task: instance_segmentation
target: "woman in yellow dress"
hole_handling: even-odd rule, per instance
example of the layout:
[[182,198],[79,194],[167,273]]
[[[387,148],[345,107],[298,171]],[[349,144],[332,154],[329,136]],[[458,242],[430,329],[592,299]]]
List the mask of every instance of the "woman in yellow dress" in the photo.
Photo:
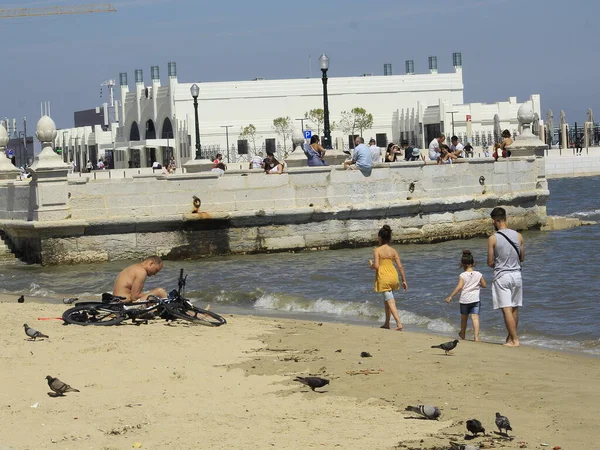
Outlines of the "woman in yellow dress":
[[370,267],[376,271],[375,286],[375,291],[383,293],[385,312],[385,322],[381,328],[389,329],[391,315],[395,319],[397,326],[396,330],[400,331],[403,329],[396,306],[392,290],[400,288],[398,272],[400,273],[402,280],[402,289],[407,290],[408,286],[406,282],[405,273],[398,252],[389,245],[391,238],[392,231],[388,225],[384,225],[379,231],[378,236],[378,247],[374,249],[373,255],[375,259],[369,261]]

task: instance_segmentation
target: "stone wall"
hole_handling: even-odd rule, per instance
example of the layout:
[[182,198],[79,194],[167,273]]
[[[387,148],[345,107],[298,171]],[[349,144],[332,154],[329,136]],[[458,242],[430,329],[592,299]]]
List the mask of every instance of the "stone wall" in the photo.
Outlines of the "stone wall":
[[[428,242],[484,235],[490,231],[489,210],[495,206],[504,205],[509,212],[512,226],[519,229],[538,228],[544,224],[546,217],[545,202],[548,195],[543,158],[528,157],[494,162],[488,159],[472,159],[452,165],[439,166],[422,162],[382,164],[375,167],[369,178],[356,171],[346,171],[341,166],[293,168],[281,175],[267,175],[260,171],[230,171],[220,178],[211,173],[172,175],[142,175],[131,178],[103,180],[70,179],[68,183],[70,219],[46,222],[3,221],[1,227],[24,259],[45,264],[90,262],[140,258],[155,253],[171,259],[192,258],[218,254],[263,252],[372,245],[379,228],[386,222],[394,229],[394,239],[400,242]],[[202,201],[199,210],[194,205],[194,196]]]
[[[586,154],[585,148],[581,156],[570,155],[551,157],[546,158],[546,169],[548,178],[556,178],[575,177],[595,175],[600,175],[600,152],[595,152],[595,154]],[[568,152],[572,152],[569,148]]]

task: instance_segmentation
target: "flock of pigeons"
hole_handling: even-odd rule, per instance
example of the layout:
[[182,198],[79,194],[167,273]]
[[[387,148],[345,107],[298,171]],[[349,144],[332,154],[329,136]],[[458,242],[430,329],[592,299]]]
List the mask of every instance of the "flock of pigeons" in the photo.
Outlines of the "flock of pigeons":
[[[56,378],[49,375],[45,377],[52,392],[47,394],[54,397],[62,396],[66,393],[71,392],[81,392]],[[422,405],[415,406],[407,406],[405,410],[418,414],[424,418],[431,420],[437,420],[441,415],[441,411],[436,406]],[[322,388],[329,384],[330,380],[314,376],[302,377],[298,376],[293,380],[308,386],[313,391],[318,388]],[[509,419],[496,411],[495,423],[498,429],[501,434],[508,435],[508,430],[512,431]],[[480,421],[476,419],[471,419],[466,421],[466,427],[468,432],[475,436],[481,433],[485,435],[485,429]],[[39,338],[49,338],[49,336],[44,334],[37,330],[25,324],[23,325],[25,333],[31,340],[35,340]],[[438,348],[444,350],[446,355],[458,345],[459,341],[455,340],[432,346],[430,348]],[[452,450],[477,450],[477,447],[466,444],[459,444],[451,442]],[[371,355],[362,352],[361,356]]]
[[[441,416],[441,412],[438,407],[427,405],[419,405],[415,406],[407,406],[405,410],[415,413],[428,420],[436,420]],[[324,387],[330,383],[329,380],[319,377],[314,376],[302,377],[298,376],[293,380],[303,384],[311,388],[311,390],[316,392],[315,389]],[[512,427],[508,418],[496,411],[495,418],[495,423],[501,435],[508,436],[508,430],[512,431]],[[481,433],[485,436],[485,429],[482,424],[478,419],[470,419],[466,421],[466,429],[474,437]],[[458,345],[459,341],[455,340],[438,345],[431,346],[431,348],[439,348],[445,351],[446,356]],[[449,442],[453,450],[479,450],[479,447],[467,444],[460,444],[453,442]]]
[[[53,392],[47,394],[53,397],[64,396],[65,393],[70,392],[80,392],[80,391],[63,382],[57,378],[47,375],[46,379],[50,388]],[[29,326],[26,323],[23,325],[25,333],[30,339],[34,341],[40,338],[49,338],[49,336],[44,334],[37,330]]]

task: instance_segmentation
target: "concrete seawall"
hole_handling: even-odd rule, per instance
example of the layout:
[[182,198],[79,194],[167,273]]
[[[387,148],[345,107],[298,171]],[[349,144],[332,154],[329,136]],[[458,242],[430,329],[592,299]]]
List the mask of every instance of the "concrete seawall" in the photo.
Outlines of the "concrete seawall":
[[[0,199],[6,206],[0,226],[13,250],[25,261],[47,264],[91,262],[141,258],[150,254],[158,254],[169,259],[195,258],[209,255],[300,250],[310,248],[333,248],[372,245],[379,227],[387,222],[394,231],[394,240],[401,242],[430,242],[484,235],[490,231],[489,210],[496,206],[505,206],[509,212],[512,226],[518,229],[539,228],[546,223],[545,201],[548,195],[543,158],[528,157],[498,161],[473,159],[450,165],[439,166],[420,162],[384,164],[375,167],[369,178],[356,171],[345,171],[341,166],[291,169],[282,175],[266,175],[259,171],[230,171],[220,178],[211,173],[171,175],[141,175],[133,178],[97,180],[80,179],[67,181],[69,219],[54,221],[27,221],[26,186],[13,181],[0,187]],[[194,206],[194,196],[200,200],[199,210]]]
[[590,176],[596,176],[600,175],[600,147],[593,147],[583,150],[581,156],[576,156],[571,148],[562,150],[556,149],[546,150],[546,174],[547,178],[560,178]]

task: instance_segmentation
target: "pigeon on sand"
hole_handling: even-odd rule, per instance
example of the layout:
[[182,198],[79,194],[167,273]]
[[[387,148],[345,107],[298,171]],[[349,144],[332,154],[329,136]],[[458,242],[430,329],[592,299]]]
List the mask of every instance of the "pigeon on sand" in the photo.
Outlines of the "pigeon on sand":
[[24,324],[23,326],[26,334],[28,336],[33,340],[35,340],[38,338],[48,338],[50,337],[28,326],[28,324]]
[[49,375],[45,377],[51,390],[59,396],[63,396],[67,392],[80,392],[80,391],[63,382],[57,378],[53,377]]
[[498,411],[496,414],[495,423],[501,433],[502,433],[503,428],[505,430],[505,434],[508,434],[508,430],[512,430],[509,419],[505,416],[501,415]]
[[25,300],[23,295],[22,295],[17,299],[18,303],[24,303]]
[[441,413],[439,409],[435,406],[423,405],[419,405],[415,406],[407,406],[405,410],[413,412],[418,414],[429,420],[436,420],[440,417]]
[[485,429],[480,421],[476,419],[471,419],[466,421],[466,429],[474,435],[481,433],[485,434]]
[[293,380],[299,382],[305,385],[310,387],[314,392],[316,388],[321,388],[328,384],[329,384],[329,380],[318,377],[297,377]]
[[457,340],[453,340],[455,341],[451,341],[438,345],[431,346],[431,348],[439,348],[445,351],[445,354],[448,355],[450,351],[454,349],[457,345],[460,342]]

